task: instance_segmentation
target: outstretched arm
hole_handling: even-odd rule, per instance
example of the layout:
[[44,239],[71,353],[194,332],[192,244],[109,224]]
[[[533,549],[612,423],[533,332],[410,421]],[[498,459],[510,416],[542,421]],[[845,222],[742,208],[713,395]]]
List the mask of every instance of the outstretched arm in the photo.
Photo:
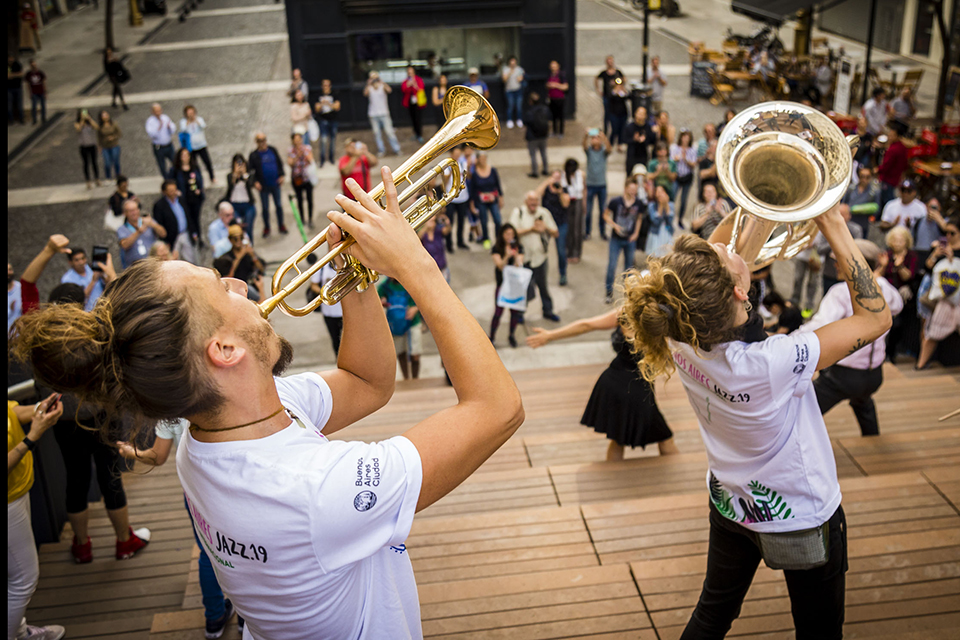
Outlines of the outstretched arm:
[[534,333],[526,338],[527,345],[535,349],[557,340],[573,337],[594,331],[605,330],[611,330],[617,327],[620,309],[617,308],[601,315],[576,321],[565,326],[554,330],[547,330],[537,327],[533,328]]
[[68,248],[69,242],[68,238],[61,234],[55,234],[50,236],[47,243],[41,251],[30,263],[21,276],[21,280],[28,283],[36,283],[41,274],[50,260],[56,255],[63,253],[70,253]]

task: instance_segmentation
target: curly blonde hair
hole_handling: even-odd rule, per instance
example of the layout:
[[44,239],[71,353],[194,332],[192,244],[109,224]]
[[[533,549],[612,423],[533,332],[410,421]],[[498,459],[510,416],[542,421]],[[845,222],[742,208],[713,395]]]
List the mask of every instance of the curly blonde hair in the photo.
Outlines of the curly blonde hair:
[[648,275],[632,270],[626,273],[622,284],[624,299],[620,318],[621,324],[628,328],[633,351],[642,355],[639,365],[641,375],[650,383],[662,375],[672,376],[675,366],[667,339],[688,344],[697,350],[710,351],[713,346],[736,339],[739,332],[734,326],[736,304],[732,294],[736,283],[734,277],[708,242],[694,235],[684,234],[677,239],[672,252],[661,258],[648,258]]

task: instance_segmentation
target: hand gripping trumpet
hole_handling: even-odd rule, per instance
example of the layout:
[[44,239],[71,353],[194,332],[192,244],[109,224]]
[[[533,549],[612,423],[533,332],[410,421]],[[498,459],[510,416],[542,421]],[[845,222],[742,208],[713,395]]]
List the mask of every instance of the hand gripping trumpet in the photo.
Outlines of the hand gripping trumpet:
[[751,271],[756,271],[779,259],[789,259],[807,247],[818,232],[814,218],[837,205],[845,193],[850,181],[852,162],[851,150],[859,144],[858,136],[844,136],[839,127],[826,116],[810,107],[790,102],[765,102],[742,111],[724,127],[717,144],[716,166],[720,183],[738,206],[731,215],[734,227],[728,247],[742,257]]
[[[400,203],[415,197],[413,204],[403,211],[404,218],[417,230],[455,199],[463,188],[465,179],[456,161],[447,157],[415,181],[414,177],[445,152],[457,145],[465,143],[479,150],[486,150],[496,146],[500,136],[500,125],[495,112],[480,94],[464,86],[454,86],[447,91],[443,105],[445,123],[431,139],[392,173],[397,186],[404,182],[410,185],[397,197]],[[286,302],[287,296],[308,282],[313,275],[355,243],[352,237],[348,237],[305,271],[301,271],[298,265],[327,241],[328,226],[282,264],[273,277],[271,285],[272,295],[257,305],[264,319],[278,306],[287,316],[300,317],[310,314],[321,304],[336,304],[353,290],[363,291],[378,279],[379,274],[365,266],[348,254],[343,255],[345,264],[333,279],[326,283],[319,295],[303,307],[293,307]],[[435,177],[440,176],[447,171],[451,174],[451,188],[438,199],[428,187]],[[382,182],[368,194],[383,205],[384,188]],[[293,270],[297,274],[286,286],[282,286],[282,281]],[[417,196],[426,189],[426,194]]]

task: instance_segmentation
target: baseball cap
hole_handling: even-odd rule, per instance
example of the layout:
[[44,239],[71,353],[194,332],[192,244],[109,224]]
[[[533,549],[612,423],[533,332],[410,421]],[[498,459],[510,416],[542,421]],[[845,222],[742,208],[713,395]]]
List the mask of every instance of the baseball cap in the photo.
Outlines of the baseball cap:
[[472,67],[468,69],[468,75],[479,75],[479,71],[477,67]]
[[228,236],[241,236],[242,238],[243,232],[243,227],[238,224],[233,224],[228,227]]
[[647,169],[642,163],[638,163],[632,168],[631,176],[647,176]]
[[908,178],[903,180],[900,186],[901,191],[904,190],[917,190],[917,186],[916,186],[915,182]]

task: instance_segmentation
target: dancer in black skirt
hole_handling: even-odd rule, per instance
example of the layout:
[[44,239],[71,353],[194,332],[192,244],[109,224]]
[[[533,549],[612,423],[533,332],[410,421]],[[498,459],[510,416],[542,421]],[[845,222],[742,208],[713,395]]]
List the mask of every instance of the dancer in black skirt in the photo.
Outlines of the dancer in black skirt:
[[582,424],[606,435],[610,441],[606,457],[608,461],[623,460],[625,446],[645,448],[647,444],[657,442],[661,455],[679,453],[671,431],[657,406],[652,387],[639,375],[637,364],[639,357],[632,354],[619,322],[620,309],[614,309],[602,315],[581,320],[555,330],[533,328],[533,334],[527,337],[528,347],[537,348],[553,341],[599,330],[612,330],[611,339],[616,355],[596,383],[581,419]]

